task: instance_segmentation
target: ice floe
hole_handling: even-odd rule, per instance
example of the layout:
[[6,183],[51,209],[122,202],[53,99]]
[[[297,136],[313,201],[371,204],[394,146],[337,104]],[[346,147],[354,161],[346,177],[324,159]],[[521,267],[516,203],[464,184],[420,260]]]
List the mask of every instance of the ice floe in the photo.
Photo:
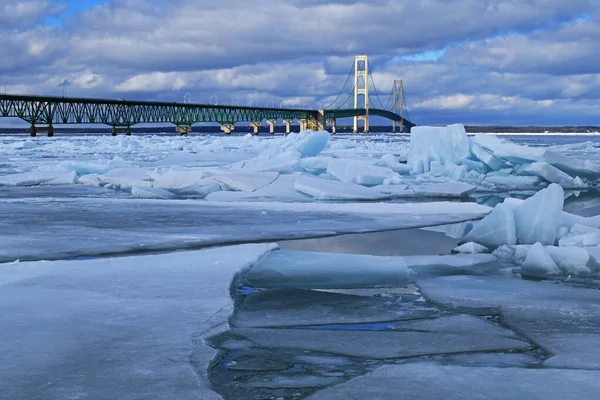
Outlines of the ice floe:
[[492,212],[481,220],[473,223],[473,227],[463,238],[462,243],[472,243],[483,246],[502,260],[509,261],[521,266],[523,275],[539,277],[546,277],[561,274],[579,276],[590,276],[596,269],[595,260],[590,257],[588,249],[600,246],[600,222],[597,217],[587,218],[574,215],[562,211],[564,198],[563,188],[557,184],[552,184],[547,188],[541,190],[531,197],[524,201],[509,199],[495,207]]
[[[492,135],[477,135],[470,139],[461,124],[445,127],[416,127],[412,129],[408,148],[402,147],[403,156],[386,151],[385,143],[378,143],[377,154],[359,153],[349,141],[331,142],[329,133],[322,131],[305,131],[282,138],[273,138],[266,142],[251,136],[238,138],[242,143],[231,151],[226,139],[220,138],[198,142],[169,138],[159,138],[185,154],[169,154],[162,159],[147,157],[152,151],[165,148],[137,138],[123,138],[101,147],[98,142],[57,142],[56,146],[67,154],[85,145],[84,154],[92,153],[94,145],[107,153],[103,159],[61,161],[56,164],[43,164],[28,171],[0,176],[0,186],[27,186],[49,184],[101,186],[130,193],[132,187],[153,187],[170,191],[177,197],[203,198],[215,192],[239,191],[250,195],[222,193],[211,196],[213,200],[244,201],[260,199],[265,196],[251,194],[275,181],[277,177],[303,174],[308,177],[298,184],[297,180],[281,180],[276,187],[281,190],[281,201],[289,201],[291,191],[297,191],[319,201],[372,200],[379,197],[354,186],[343,186],[340,182],[370,188],[400,198],[463,198],[480,193],[499,192],[516,189],[530,190],[556,183],[565,188],[585,188],[600,176],[600,165],[566,156],[549,149],[515,144]],[[32,142],[27,141],[9,151],[29,153],[52,148],[48,141]],[[216,155],[218,146],[240,158],[232,162],[222,162],[231,158]],[[215,161],[203,165],[196,153],[209,154]],[[278,194],[272,189],[268,197],[277,201]],[[253,152],[241,153],[242,146],[247,146]],[[266,148],[258,143],[269,143]]]
[[[0,268],[0,333],[2,340],[0,351],[3,366],[0,370],[0,391],[3,399],[43,399],[107,398],[134,399],[151,397],[157,399],[221,399],[208,384],[207,369],[216,352],[204,340],[227,329],[227,321],[233,309],[233,301],[230,296],[230,284],[235,275],[253,264],[275,246],[268,244],[255,244],[199,251],[129,257],[6,264]],[[42,372],[45,384],[30,384],[39,378]]]

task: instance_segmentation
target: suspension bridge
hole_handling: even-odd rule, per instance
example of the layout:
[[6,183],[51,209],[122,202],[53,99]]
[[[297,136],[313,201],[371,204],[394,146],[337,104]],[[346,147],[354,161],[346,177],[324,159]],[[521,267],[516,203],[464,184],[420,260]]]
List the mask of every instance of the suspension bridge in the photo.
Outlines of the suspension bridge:
[[[373,79],[367,55],[355,56],[354,64],[339,95],[328,105],[322,109],[261,107],[146,101],[139,101],[84,98],[38,96],[7,94],[0,94],[0,116],[18,118],[30,123],[30,136],[36,136],[38,132],[46,132],[48,136],[54,136],[54,125],[85,124],[104,124],[112,127],[112,136],[120,132],[131,135],[131,127],[139,123],[173,124],[180,134],[185,135],[192,131],[192,124],[203,122],[215,122],[220,124],[223,132],[229,135],[235,128],[235,124],[241,122],[250,123],[256,135],[265,121],[272,135],[276,124],[285,124],[286,134],[290,132],[292,124],[297,121],[301,129],[324,130],[330,125],[332,132],[336,132],[337,119],[354,117],[353,132],[359,133],[359,123],[363,121],[363,132],[369,132],[369,117],[378,116],[392,120],[394,133],[398,124],[401,132],[406,132],[414,125],[409,118],[402,81],[395,80],[385,105],[381,100]],[[348,84],[354,70],[354,83],[353,87]],[[370,85],[374,90],[371,96]]]

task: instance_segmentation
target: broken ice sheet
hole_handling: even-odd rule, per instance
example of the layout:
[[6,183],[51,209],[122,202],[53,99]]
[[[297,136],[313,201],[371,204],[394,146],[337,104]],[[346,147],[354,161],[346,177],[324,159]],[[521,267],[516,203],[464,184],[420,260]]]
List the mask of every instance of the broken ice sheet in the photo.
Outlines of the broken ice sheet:
[[306,398],[312,400],[375,399],[382,400],[410,399],[451,400],[477,399],[478,400],[535,399],[555,400],[596,399],[600,389],[600,372],[591,371],[553,369],[497,368],[478,366],[474,367],[458,366],[444,366],[433,363],[412,363],[401,365],[388,365],[380,367],[368,374],[352,379],[348,382],[319,391]]
[[277,289],[257,292],[245,296],[239,305],[230,321],[231,325],[237,327],[270,327],[327,324],[362,323],[398,320],[402,319],[429,318],[440,315],[439,309],[424,305],[408,303],[401,303],[399,299],[384,297],[368,297],[310,290],[288,289]]
[[467,331],[466,325],[461,333],[430,332],[392,331],[372,331],[289,329],[247,328],[233,328],[231,333],[243,336],[259,345],[268,347],[302,349],[346,356],[373,359],[385,359],[420,356],[425,355],[474,351],[498,351],[516,349],[525,349],[531,346],[527,343],[506,335],[490,334],[482,334],[474,330]]
[[[600,291],[592,289],[575,288],[553,283],[528,281],[497,277],[449,276],[421,279],[417,282],[425,297],[439,304],[450,304],[460,307],[500,307],[505,323],[546,350],[553,356],[546,361],[547,365],[559,365],[566,368],[600,369]],[[578,345],[578,339],[587,345]]]
[[410,282],[409,271],[402,257],[391,257],[305,252],[279,250],[264,258],[245,274],[243,279],[244,283],[250,286],[264,288],[304,288],[308,289],[321,288],[350,288],[407,286]]

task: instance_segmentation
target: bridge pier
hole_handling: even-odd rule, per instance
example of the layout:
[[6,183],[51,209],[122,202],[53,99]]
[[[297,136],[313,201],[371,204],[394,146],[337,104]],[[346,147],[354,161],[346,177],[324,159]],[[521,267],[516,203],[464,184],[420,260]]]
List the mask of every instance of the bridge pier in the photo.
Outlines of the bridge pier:
[[357,134],[359,131],[358,121],[364,121],[363,133],[368,133],[369,131],[369,121],[368,116],[357,116],[359,117],[355,117],[355,120],[353,129],[353,133]]
[[112,136],[117,136],[117,133],[125,133],[127,136],[131,136],[131,128],[129,127],[119,127],[113,126],[111,132]]
[[286,135],[290,134],[291,130],[291,123],[294,121],[290,120],[283,120],[283,122],[286,128],[285,131]]
[[232,124],[223,124],[225,125],[221,125],[221,130],[225,133],[223,134],[229,135],[234,130],[235,126]]
[[253,127],[253,131],[254,135],[258,135],[259,133],[259,129],[262,125],[262,121],[258,121],[260,122],[252,122],[249,124]]
[[308,130],[307,129],[308,122],[305,120],[301,120],[299,121],[300,125],[300,131]]
[[306,125],[310,130],[315,131],[320,131],[325,130],[326,127],[325,112],[324,110],[318,110],[317,118],[313,120],[313,119],[306,121]]
[[178,125],[177,127],[176,125],[176,130],[179,134],[180,132],[180,136],[185,136],[192,131],[192,126],[187,125],[182,126]]
[[36,137],[38,131],[46,131],[48,137],[53,137],[54,135],[54,129],[52,124],[49,124],[47,127],[43,126],[35,126],[33,123],[30,128],[30,137]]
[[269,133],[272,135],[274,135],[274,128],[277,122],[277,120],[267,120],[267,124],[269,125]]
[[331,119],[327,119],[326,123],[331,123],[331,128],[332,134],[336,134],[337,124],[337,122],[335,118]]

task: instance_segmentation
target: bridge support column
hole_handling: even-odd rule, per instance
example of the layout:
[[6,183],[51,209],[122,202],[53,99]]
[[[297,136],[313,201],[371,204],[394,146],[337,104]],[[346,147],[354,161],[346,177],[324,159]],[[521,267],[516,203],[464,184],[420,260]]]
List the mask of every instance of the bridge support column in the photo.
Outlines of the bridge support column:
[[353,133],[357,134],[359,131],[358,121],[362,120],[363,121],[364,121],[363,133],[368,133],[369,131],[369,121],[368,116],[358,116],[360,117],[355,117],[355,121],[354,126]]
[[192,131],[192,126],[188,126],[176,126],[176,130],[181,136],[185,136]]
[[308,123],[307,120],[301,120],[299,121],[300,125],[300,131],[302,131],[307,130],[308,126],[307,127]]
[[30,128],[30,136],[32,137],[36,137],[38,131],[42,131],[42,132],[46,131],[48,137],[53,137],[54,135],[54,129],[52,124],[49,124],[47,127],[43,126],[35,126],[33,123]]
[[121,127],[113,126],[111,130],[111,135],[113,136],[117,136],[117,133],[124,133],[128,136],[131,136],[131,128],[129,127]]
[[260,122],[252,122],[249,124],[253,127],[253,131],[254,135],[258,135],[259,133],[259,129],[262,125],[262,121],[258,121]]
[[337,124],[337,122],[335,118],[331,119],[329,119],[328,118],[327,123],[331,123],[331,128],[332,134],[336,134]]
[[277,122],[277,120],[267,120],[267,124],[269,125],[269,132],[272,136],[274,133],[274,128]]
[[235,128],[233,124],[225,124],[221,126],[221,130],[227,135],[231,134],[231,133],[234,129]]
[[285,131],[286,135],[291,133],[291,123],[294,121],[290,120],[283,120],[283,122],[286,128]]

